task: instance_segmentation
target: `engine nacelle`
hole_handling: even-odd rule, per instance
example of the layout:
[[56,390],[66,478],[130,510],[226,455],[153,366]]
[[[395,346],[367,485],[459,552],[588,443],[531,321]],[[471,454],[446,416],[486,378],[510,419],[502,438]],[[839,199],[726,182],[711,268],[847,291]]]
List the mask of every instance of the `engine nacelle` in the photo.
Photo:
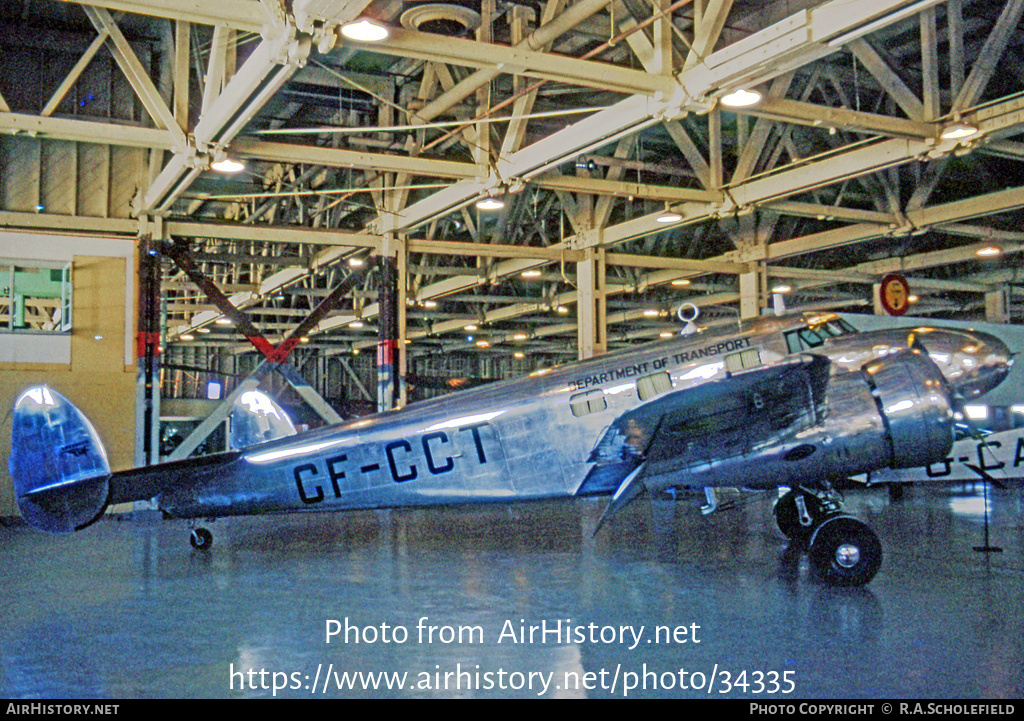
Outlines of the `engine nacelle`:
[[954,414],[949,390],[940,369],[923,353],[913,350],[871,362],[863,368],[882,416],[891,448],[891,468],[908,468],[927,465],[945,457],[951,449],[954,441]]
[[[768,488],[838,480],[881,469],[924,466],[941,460],[950,452],[954,438],[951,394],[938,367],[925,354],[909,350],[874,361],[861,370],[831,372],[826,358],[788,369],[767,369],[736,377],[731,385],[707,384],[697,394],[687,390],[660,400],[666,412],[659,412],[653,404],[645,417],[642,411],[624,415],[606,433],[590,458],[599,464],[589,480],[607,482],[606,475],[622,479],[644,462],[640,478],[651,492],[678,485]],[[648,439],[658,434],[645,456],[609,464],[607,458],[617,434],[621,436],[628,422]]]

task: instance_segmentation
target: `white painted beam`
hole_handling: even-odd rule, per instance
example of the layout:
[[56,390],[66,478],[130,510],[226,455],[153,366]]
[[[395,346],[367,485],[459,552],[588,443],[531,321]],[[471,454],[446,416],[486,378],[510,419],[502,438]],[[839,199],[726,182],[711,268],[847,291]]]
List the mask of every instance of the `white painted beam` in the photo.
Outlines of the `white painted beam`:
[[[523,41],[514,47],[532,50],[544,50],[559,36],[595,14],[609,4],[610,0],[580,0],[568,8],[564,8],[564,3],[557,0],[549,0],[545,7],[541,25]],[[432,120],[482,87],[501,74],[502,70],[495,67],[476,71],[440,96],[433,100],[416,113],[416,117],[424,121]]]
[[102,8],[111,11],[118,11],[149,16],[167,18],[209,25],[225,24],[238,29],[259,33],[264,25],[271,20],[258,0],[218,0],[214,2],[205,2],[201,0],[87,0],[63,0],[69,2]]
[[474,41],[399,28],[391,28],[389,38],[373,45],[374,50],[387,54],[480,69],[490,72],[513,74],[576,85],[629,93],[672,92],[676,86],[672,79],[616,65],[516,47]]
[[152,148],[170,150],[176,146],[171,135],[164,130],[104,122],[35,116],[18,113],[0,112],[0,133],[14,135],[21,133],[34,137],[45,137],[82,142],[128,147]]
[[187,142],[184,134],[178,126],[172,113],[111,16],[105,9],[82,6],[98,33],[107,35],[111,45],[112,54],[149,114],[157,125],[171,134],[176,148],[184,148]]
[[286,163],[304,163],[335,167],[365,168],[389,172],[399,172],[431,177],[450,178],[488,178],[488,169],[484,166],[470,163],[418,157],[366,152],[335,148],[263,141],[250,137],[240,137],[231,143],[232,151],[243,157]]

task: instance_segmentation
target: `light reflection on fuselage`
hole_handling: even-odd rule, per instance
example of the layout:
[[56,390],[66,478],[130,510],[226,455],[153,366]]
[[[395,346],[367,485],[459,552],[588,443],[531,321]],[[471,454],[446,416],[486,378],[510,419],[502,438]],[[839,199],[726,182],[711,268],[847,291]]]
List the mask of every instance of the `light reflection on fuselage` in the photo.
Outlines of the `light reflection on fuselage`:
[[912,329],[868,331],[842,336],[827,341],[823,348],[834,362],[853,371],[875,359],[913,348],[922,348],[939,368],[955,396],[962,399],[977,398],[1000,384],[1012,367],[1012,355],[1006,345],[993,335],[973,330],[960,330],[919,327]]

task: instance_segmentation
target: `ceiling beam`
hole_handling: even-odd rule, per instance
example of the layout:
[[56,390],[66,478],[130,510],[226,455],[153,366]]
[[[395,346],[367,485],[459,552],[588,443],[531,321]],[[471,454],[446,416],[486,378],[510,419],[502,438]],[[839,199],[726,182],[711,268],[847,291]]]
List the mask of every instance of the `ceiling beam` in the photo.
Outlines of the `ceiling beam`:
[[142,127],[106,121],[106,122],[48,117],[6,112],[0,112],[0,133],[7,135],[17,135],[21,134],[31,137],[42,137],[79,142],[97,143],[115,146],[147,148],[170,150],[175,147],[173,137],[166,130]]
[[242,157],[282,163],[303,163],[328,167],[373,169],[379,171],[408,173],[414,175],[463,179],[487,179],[488,169],[484,166],[471,163],[420,157],[357,151],[327,147],[263,141],[250,136],[237,138],[231,145],[232,152]]
[[173,114],[133,51],[128,42],[107,10],[83,5],[83,9],[96,30],[101,36],[106,35],[110,44],[111,53],[149,114],[156,124],[171,135],[175,148],[184,148],[187,143],[184,133],[177,124]]
[[866,132],[887,136],[923,139],[938,136],[938,128],[933,123],[871,113],[840,107],[831,107],[779,97],[766,96],[757,104],[748,108],[737,108],[734,112],[790,123],[816,127],[834,128],[854,132]]
[[264,25],[271,20],[262,3],[255,0],[217,0],[217,2],[182,2],[178,0],[87,0],[62,0],[66,2],[103,8],[109,11],[117,11],[149,16],[173,19],[209,25],[225,24],[234,28],[255,33],[259,33]]

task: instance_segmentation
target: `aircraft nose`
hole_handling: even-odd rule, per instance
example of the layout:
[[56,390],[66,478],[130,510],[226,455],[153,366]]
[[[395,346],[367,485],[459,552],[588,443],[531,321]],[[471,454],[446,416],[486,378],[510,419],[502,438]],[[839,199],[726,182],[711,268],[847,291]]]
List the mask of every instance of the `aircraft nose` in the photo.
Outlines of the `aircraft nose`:
[[980,396],[999,385],[1010,372],[1013,362],[1012,354],[1008,346],[998,338],[992,335],[983,333],[977,333],[978,343],[977,351],[973,356],[978,366],[978,379],[968,390],[973,391],[975,396]]
[[933,349],[931,344],[926,342],[930,355],[941,367],[955,395],[965,399],[971,399],[983,395],[1000,384],[1009,373],[1013,363],[1012,353],[1006,344],[994,335],[976,331],[962,331],[949,334],[941,345],[946,347]]

